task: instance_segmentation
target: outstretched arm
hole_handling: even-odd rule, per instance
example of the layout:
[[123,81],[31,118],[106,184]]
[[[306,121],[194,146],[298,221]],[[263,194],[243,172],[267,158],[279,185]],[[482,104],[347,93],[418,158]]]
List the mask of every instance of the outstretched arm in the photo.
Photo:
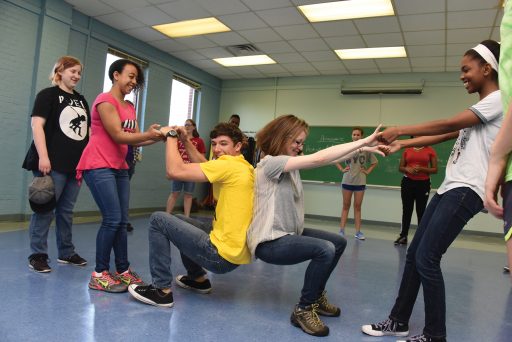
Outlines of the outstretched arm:
[[289,159],[285,166],[284,171],[287,172],[294,170],[306,169],[318,167],[330,164],[341,159],[346,159],[346,156],[350,153],[366,146],[373,146],[377,144],[376,138],[381,126],[380,124],[373,134],[365,138],[355,141],[343,144],[336,145],[308,155],[294,157]]

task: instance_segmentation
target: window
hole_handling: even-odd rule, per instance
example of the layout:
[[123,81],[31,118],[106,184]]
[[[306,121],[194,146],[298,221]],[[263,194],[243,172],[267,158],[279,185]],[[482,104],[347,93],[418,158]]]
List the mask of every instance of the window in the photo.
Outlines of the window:
[[200,85],[181,76],[175,75],[172,82],[170,110],[169,121],[169,125],[183,125],[187,119],[193,118],[196,96],[196,91],[200,91]]

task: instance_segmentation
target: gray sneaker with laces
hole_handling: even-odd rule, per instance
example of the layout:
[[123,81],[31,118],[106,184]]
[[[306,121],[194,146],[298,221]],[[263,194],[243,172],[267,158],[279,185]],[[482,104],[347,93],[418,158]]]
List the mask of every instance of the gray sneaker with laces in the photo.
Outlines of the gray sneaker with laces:
[[341,310],[336,306],[329,303],[326,296],[326,291],[323,291],[321,296],[316,302],[318,305],[316,312],[320,315],[331,317],[336,317],[340,316]]
[[408,336],[409,332],[409,328],[407,323],[400,323],[389,318],[385,320],[374,324],[368,325],[363,325],[361,329],[363,333],[373,336]]
[[329,333],[329,329],[320,319],[317,314],[318,304],[314,303],[301,309],[297,304],[290,318],[292,325],[299,327],[306,333],[315,336],[327,336]]

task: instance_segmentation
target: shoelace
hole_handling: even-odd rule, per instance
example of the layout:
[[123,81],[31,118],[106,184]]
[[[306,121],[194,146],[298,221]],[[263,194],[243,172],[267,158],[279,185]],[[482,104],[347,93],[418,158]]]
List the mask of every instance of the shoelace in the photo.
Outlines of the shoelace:
[[141,281],[141,279],[137,273],[130,270],[127,270],[129,271],[123,274],[119,274],[121,275],[131,279],[131,281]]
[[114,278],[110,273],[106,273],[101,276],[100,279],[105,280],[107,281],[109,285],[117,284],[120,282]]
[[305,316],[306,314],[306,319],[308,323],[314,326],[322,326],[323,324],[318,315],[316,312],[316,311],[318,308],[318,304],[314,303],[316,304],[311,304],[311,311],[304,311]]
[[425,335],[421,334],[422,335],[418,335],[412,336],[409,340],[409,341],[414,342],[427,342],[427,339]]
[[393,331],[394,329],[394,322],[390,319],[389,318],[376,324],[376,327],[380,328],[381,331]]
[[327,310],[332,311],[336,310],[335,306],[329,303],[328,303],[326,295],[324,291],[319,299],[318,299],[317,303],[320,305],[324,306]]

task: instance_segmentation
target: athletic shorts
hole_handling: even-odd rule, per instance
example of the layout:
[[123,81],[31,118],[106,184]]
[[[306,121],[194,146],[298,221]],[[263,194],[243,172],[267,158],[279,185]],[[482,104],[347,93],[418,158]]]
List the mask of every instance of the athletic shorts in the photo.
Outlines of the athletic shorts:
[[512,228],[511,230],[512,222],[512,180],[505,183],[503,190],[503,209],[504,231],[504,236],[506,242],[512,237]]
[[174,180],[172,183],[172,192],[182,192],[182,191],[187,194],[193,194],[194,192],[195,186],[195,182],[187,182]]
[[364,191],[365,191],[366,187],[366,185],[356,185],[342,184],[342,189],[355,192]]

